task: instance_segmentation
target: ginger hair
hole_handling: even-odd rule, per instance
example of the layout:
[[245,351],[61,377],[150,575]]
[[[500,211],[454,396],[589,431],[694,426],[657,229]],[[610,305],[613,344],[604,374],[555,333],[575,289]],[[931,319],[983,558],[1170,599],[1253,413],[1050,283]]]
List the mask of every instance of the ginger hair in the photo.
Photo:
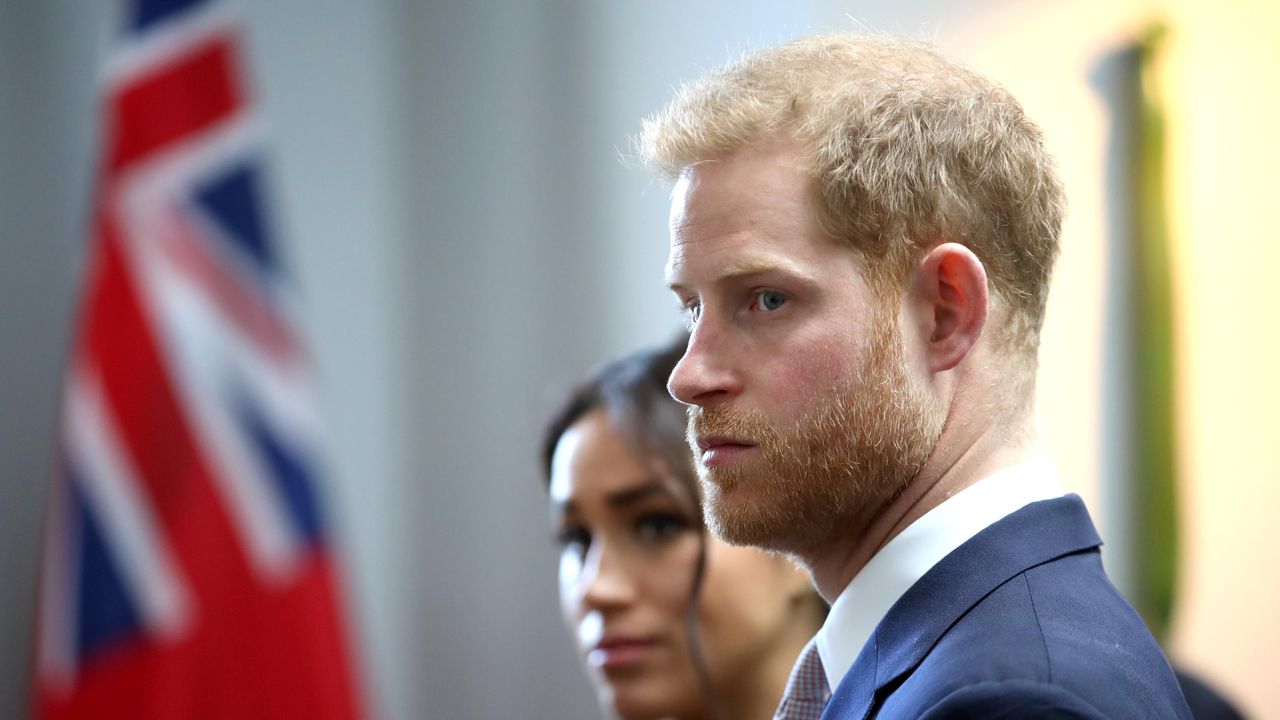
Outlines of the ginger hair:
[[783,134],[797,141],[813,178],[815,214],[821,227],[835,240],[863,255],[866,279],[884,300],[901,290],[912,266],[941,242],[957,242],[970,248],[986,267],[997,322],[997,344],[1017,360],[1019,395],[1030,396],[1050,277],[1065,211],[1064,195],[1041,131],[1007,90],[921,43],[884,37],[832,35],[807,37],[750,54],[683,87],[665,109],[645,121],[636,143],[641,159],[667,178],[676,179],[697,163],[730,157],[736,149]]

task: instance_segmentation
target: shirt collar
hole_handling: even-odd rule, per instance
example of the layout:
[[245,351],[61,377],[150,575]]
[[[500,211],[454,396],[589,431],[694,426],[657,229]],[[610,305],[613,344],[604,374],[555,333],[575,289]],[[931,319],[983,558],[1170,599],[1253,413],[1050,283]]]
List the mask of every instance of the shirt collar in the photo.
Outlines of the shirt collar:
[[838,686],[880,620],[907,590],[941,559],[988,526],[1030,503],[1062,496],[1063,492],[1052,462],[1047,456],[1038,455],[982,479],[947,499],[918,519],[887,543],[850,582],[833,603],[826,621],[814,639],[831,689]]

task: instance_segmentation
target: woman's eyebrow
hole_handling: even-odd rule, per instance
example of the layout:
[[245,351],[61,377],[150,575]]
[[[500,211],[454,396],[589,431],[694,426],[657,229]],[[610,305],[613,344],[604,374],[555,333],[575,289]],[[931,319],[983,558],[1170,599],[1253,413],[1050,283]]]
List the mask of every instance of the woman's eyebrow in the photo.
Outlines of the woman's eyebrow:
[[669,498],[673,495],[663,482],[655,478],[641,484],[615,492],[606,496],[606,501],[609,506],[617,508],[632,505],[644,500],[654,495],[659,495]]
[[[655,476],[640,481],[636,484],[608,494],[605,498],[606,505],[616,508],[625,507],[633,505],[656,495],[675,500],[676,496],[668,485],[660,478]],[[578,510],[572,498],[552,499],[553,507],[563,514],[574,514]]]

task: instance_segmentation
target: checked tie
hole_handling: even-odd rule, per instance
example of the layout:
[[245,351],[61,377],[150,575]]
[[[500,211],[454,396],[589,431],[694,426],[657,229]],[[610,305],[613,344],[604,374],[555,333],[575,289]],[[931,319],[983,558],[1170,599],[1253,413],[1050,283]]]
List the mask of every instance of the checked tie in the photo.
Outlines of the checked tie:
[[811,640],[794,666],[781,702],[774,716],[774,720],[819,720],[831,694],[815,641]]

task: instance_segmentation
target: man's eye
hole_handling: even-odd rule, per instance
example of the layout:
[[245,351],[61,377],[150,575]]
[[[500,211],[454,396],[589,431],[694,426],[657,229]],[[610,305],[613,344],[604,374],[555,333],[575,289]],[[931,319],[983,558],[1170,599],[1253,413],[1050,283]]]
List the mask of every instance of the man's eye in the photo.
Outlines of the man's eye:
[[756,294],[756,305],[760,308],[767,311],[776,311],[786,303],[787,298],[783,293],[775,291],[762,291]]
[[702,308],[699,302],[690,302],[684,306],[684,311],[689,324],[695,324],[700,318]]

